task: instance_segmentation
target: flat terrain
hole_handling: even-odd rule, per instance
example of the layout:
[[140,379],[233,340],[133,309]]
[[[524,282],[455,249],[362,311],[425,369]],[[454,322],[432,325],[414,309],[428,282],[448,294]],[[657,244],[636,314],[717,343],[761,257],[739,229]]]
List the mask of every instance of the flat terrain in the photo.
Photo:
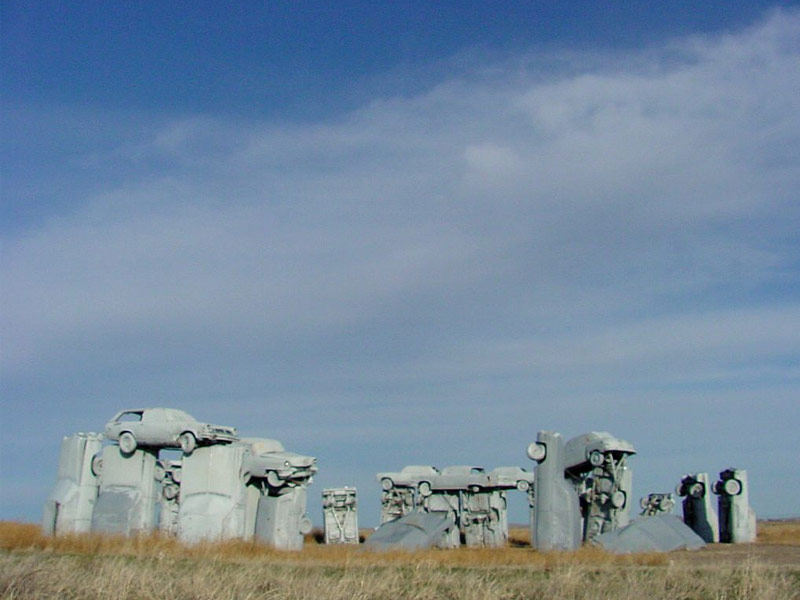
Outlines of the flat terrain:
[[559,598],[581,600],[674,599],[800,599],[800,521],[761,522],[758,543],[745,545],[714,545],[695,552],[614,556],[591,547],[576,552],[540,554],[528,547],[526,530],[513,530],[509,549],[465,549],[408,553],[369,553],[358,548],[326,547],[310,541],[302,552],[280,552],[259,544],[236,542],[183,546],[170,539],[154,536],[126,539],[92,535],[45,538],[34,525],[0,522],[0,598],[107,598],[159,600],[251,598],[286,599],[404,598],[413,599],[446,598],[486,599]]

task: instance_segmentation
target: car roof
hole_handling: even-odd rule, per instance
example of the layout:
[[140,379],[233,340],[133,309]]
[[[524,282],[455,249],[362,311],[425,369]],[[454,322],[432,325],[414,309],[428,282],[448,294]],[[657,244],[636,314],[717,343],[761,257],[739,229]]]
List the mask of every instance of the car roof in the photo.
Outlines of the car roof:
[[478,466],[460,465],[456,465],[454,466],[449,466],[442,469],[442,474],[457,474],[472,473],[477,474],[485,472],[484,468]]
[[439,470],[432,466],[411,465],[403,467],[401,471],[402,473],[419,474],[439,474]]
[[138,408],[126,409],[118,412],[112,420],[116,420],[123,415],[128,414],[140,414],[143,420],[169,420],[167,421],[187,420],[196,421],[193,417],[184,411],[178,409],[159,407],[151,408]]
[[516,473],[521,472],[528,473],[527,469],[517,466],[500,466],[493,469],[492,473]]
[[285,449],[281,442],[277,440],[266,438],[242,438],[239,443],[250,445],[251,451],[255,454],[272,453],[285,451]]

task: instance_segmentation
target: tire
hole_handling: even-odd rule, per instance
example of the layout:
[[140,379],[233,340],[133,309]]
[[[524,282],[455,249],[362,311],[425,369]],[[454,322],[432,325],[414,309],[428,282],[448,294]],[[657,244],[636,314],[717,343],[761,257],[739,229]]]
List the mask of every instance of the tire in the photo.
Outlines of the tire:
[[197,445],[197,440],[194,434],[190,431],[186,431],[180,435],[178,439],[181,449],[185,455],[189,455],[193,452]]
[[299,534],[305,535],[311,532],[313,528],[313,525],[310,519],[304,516],[300,521],[299,526]]
[[128,455],[133,453],[136,449],[138,444],[133,434],[129,431],[125,431],[120,434],[118,441],[120,449],[123,453]]
[[705,494],[705,487],[701,482],[696,482],[689,486],[688,493],[692,497],[697,499],[702,498]]
[[624,507],[626,502],[626,497],[625,493],[621,491],[618,491],[611,495],[611,503],[614,508],[620,509]]
[[527,454],[530,459],[535,461],[540,462],[544,460],[546,456],[546,445],[536,442],[534,442],[528,445]]
[[388,478],[385,478],[381,479],[381,487],[384,491],[388,491],[392,489],[394,486],[392,479],[387,477]]
[[737,495],[741,493],[742,489],[741,483],[735,479],[728,479],[723,483],[722,487],[724,491],[727,495],[733,496]]
[[154,468],[154,479],[159,482],[163,481],[166,475],[166,470],[163,464],[157,462]]
[[519,480],[516,484],[516,489],[521,492],[527,492],[530,488],[530,483],[527,481],[523,480]]
[[431,495],[432,491],[431,483],[424,481],[419,484],[418,489],[420,494],[424,497]]
[[172,479],[174,482],[179,484],[181,481],[181,475],[182,471],[180,466],[174,466],[172,470],[171,471],[171,475]]
[[91,464],[91,473],[97,477],[101,476],[103,462],[101,452],[92,457]]
[[162,492],[163,497],[167,500],[172,500],[176,498],[178,494],[179,490],[178,486],[170,484],[163,487]]
[[284,482],[280,477],[276,471],[269,471],[267,474],[267,481],[270,486],[274,488],[278,488],[282,486]]
[[605,458],[601,452],[597,450],[593,450],[589,455],[589,461],[592,466],[597,467],[602,466],[605,461]]

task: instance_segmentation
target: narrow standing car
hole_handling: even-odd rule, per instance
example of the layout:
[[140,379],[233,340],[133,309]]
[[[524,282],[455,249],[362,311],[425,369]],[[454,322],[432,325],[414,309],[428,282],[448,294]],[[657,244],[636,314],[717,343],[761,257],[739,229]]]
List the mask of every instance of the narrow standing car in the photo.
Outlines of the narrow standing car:
[[185,412],[180,410],[167,408],[125,409],[116,414],[105,426],[105,434],[108,439],[118,441],[120,449],[127,454],[133,453],[138,446],[149,447],[170,447],[181,448],[185,454],[190,454],[198,444],[221,442],[228,443],[238,439],[236,429],[232,427],[201,423]]

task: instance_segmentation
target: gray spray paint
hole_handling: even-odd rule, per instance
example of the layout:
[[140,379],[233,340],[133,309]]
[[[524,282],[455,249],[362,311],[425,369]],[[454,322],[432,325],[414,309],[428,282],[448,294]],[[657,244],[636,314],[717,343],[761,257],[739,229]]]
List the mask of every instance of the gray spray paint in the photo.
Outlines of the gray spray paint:
[[70,533],[84,533],[90,531],[93,511],[99,488],[99,479],[95,471],[99,472],[99,456],[95,458],[101,450],[103,435],[95,433],[78,433],[63,438],[60,451],[58,472],[56,485],[46,500],[42,523],[42,531],[47,535]]
[[528,446],[528,456],[537,462],[535,474],[534,512],[531,535],[532,546],[539,551],[564,550],[573,550],[579,547],[581,540],[581,521],[578,496],[573,485],[565,479],[565,443],[560,433],[549,431],[540,431],[537,436],[537,441]]
[[749,504],[749,490],[747,474],[746,470],[736,469],[725,469],[720,474],[720,478],[713,486],[714,493],[718,495],[718,506],[720,541],[724,543],[755,543],[757,530],[755,513]]
[[655,516],[641,517],[632,521],[629,525],[600,535],[594,538],[593,542],[610,552],[621,554],[641,552],[668,552],[681,549],[695,550],[706,545],[703,539],[674,515],[661,514]]
[[91,531],[129,535],[154,531],[156,524],[156,514],[158,498],[158,486],[155,478],[156,450],[139,448],[129,454],[123,452],[117,445],[105,447],[102,452],[102,466],[99,491],[92,515]]
[[449,530],[457,530],[457,526],[452,519],[452,514],[443,512],[428,513],[412,512],[398,519],[384,523],[367,539],[363,547],[370,550],[380,551],[397,550],[414,550],[432,547],[438,545]]
[[677,495],[684,498],[682,505],[683,511],[683,521],[707,543],[719,543],[719,523],[718,514],[712,501],[712,491],[708,472],[685,474],[676,488]]
[[630,522],[629,511],[632,494],[632,472],[627,463],[629,457],[636,453],[633,445],[606,432],[590,432],[574,437],[565,444],[565,473],[576,488],[579,496],[583,523],[583,540],[588,541],[601,534],[624,526]]
[[352,487],[343,487],[341,488],[328,488],[323,490],[322,495],[323,520],[324,528],[324,543],[329,544],[359,544],[359,535],[357,511],[357,489]]

